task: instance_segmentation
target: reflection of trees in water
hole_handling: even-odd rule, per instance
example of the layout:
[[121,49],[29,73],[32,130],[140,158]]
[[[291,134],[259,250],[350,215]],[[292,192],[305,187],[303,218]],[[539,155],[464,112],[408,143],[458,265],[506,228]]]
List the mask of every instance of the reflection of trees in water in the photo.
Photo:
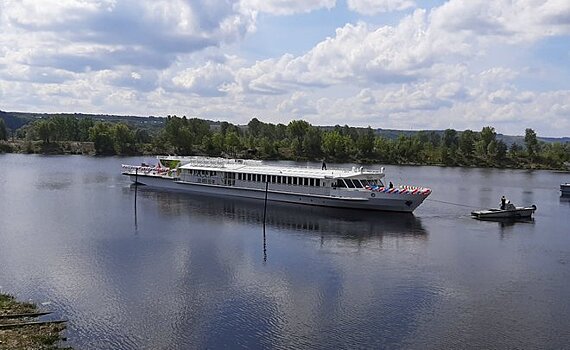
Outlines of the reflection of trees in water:
[[[324,236],[329,235],[359,241],[381,236],[406,237],[421,239],[427,239],[427,233],[420,220],[411,214],[329,208],[272,202],[268,202],[266,221],[266,226],[282,230],[304,232],[317,232]],[[155,200],[161,213],[168,216],[191,215],[218,219],[225,219],[251,225],[262,225],[264,208],[263,201],[251,199],[231,198],[171,192],[155,190],[141,186],[138,190],[138,195],[142,198]]]

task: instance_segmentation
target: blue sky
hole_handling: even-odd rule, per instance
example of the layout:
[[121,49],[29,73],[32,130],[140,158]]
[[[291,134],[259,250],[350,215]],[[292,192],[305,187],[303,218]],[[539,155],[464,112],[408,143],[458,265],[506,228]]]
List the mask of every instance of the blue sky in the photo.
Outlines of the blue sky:
[[524,134],[525,128],[532,128],[541,136],[570,136],[570,2],[566,0],[425,0],[65,0],[5,0],[0,3],[0,111],[101,113],[149,116],[185,115],[244,124],[254,117],[266,122],[287,123],[294,119],[305,119],[315,125],[347,125],[400,129],[479,129],[493,125],[499,133]]

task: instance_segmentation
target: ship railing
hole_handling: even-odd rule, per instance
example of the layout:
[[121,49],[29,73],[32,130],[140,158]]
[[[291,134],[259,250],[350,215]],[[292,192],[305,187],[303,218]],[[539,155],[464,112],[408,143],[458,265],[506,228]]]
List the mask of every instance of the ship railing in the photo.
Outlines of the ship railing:
[[259,165],[263,162],[256,160],[230,159],[220,158],[204,158],[196,157],[189,159],[184,159],[188,161],[183,165],[188,165],[200,167],[217,168],[224,168],[228,165]]
[[123,170],[131,174],[152,175],[162,175],[160,176],[166,175],[171,173],[171,169],[166,167],[154,166],[143,166],[127,165],[123,164],[122,167]]

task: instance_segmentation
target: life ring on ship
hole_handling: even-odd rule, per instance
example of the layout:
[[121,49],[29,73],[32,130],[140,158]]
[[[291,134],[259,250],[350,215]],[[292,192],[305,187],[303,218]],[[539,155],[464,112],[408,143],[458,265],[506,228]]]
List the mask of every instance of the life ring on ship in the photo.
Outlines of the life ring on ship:
[[377,195],[375,193],[371,193],[371,197],[375,197]]

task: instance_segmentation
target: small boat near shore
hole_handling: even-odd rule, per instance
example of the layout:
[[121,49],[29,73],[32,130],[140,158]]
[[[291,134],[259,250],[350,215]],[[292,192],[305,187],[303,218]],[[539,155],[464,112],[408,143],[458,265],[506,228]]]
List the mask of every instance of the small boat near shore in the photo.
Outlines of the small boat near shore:
[[561,195],[564,196],[570,196],[570,183],[563,183],[565,184],[561,184],[560,187]]
[[384,168],[378,170],[355,167],[348,169],[327,169],[325,163],[319,168],[286,166],[282,165],[269,165],[257,160],[231,159],[200,157],[159,156],[157,166],[151,166],[144,164],[140,166],[123,165],[122,174],[128,176],[134,183],[167,190],[207,194],[220,197],[233,196],[271,201],[329,207],[400,212],[412,213],[430,194],[432,189],[423,187],[403,185],[393,186],[391,182],[386,186]]
[[492,208],[484,210],[473,211],[471,214],[474,218],[479,219],[530,219],[537,208],[535,204],[528,207],[515,207],[512,203],[507,203],[504,209],[496,208]]

